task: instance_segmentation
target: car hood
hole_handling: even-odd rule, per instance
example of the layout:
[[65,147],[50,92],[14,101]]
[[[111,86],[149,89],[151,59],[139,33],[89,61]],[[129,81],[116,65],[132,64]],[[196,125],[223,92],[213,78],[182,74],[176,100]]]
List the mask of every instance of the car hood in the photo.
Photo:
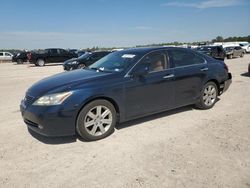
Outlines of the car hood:
[[41,80],[37,82],[28,89],[27,94],[33,97],[39,97],[48,93],[64,92],[65,91],[70,90],[75,86],[80,84],[84,84],[98,79],[102,80],[106,77],[113,75],[112,73],[100,72],[99,72],[92,70],[79,69],[79,70],[61,73]]

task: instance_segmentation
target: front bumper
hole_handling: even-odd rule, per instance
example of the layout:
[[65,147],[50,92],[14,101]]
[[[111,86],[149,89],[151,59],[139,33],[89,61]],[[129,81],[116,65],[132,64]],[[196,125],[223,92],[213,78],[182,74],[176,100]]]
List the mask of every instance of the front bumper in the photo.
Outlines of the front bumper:
[[24,121],[28,127],[29,128],[39,134],[46,136],[64,136],[75,135],[75,122],[77,114],[77,110],[75,109],[70,109],[66,110],[63,106],[60,105],[56,106],[35,106],[31,105],[27,107],[25,105],[22,100],[20,107],[20,110]]

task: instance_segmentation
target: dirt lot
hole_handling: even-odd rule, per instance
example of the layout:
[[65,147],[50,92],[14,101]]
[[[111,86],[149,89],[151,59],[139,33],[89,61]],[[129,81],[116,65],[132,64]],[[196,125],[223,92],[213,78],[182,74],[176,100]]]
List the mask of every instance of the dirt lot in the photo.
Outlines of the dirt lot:
[[250,77],[246,74],[247,66],[250,61],[250,54],[244,57],[226,61],[233,75],[233,82],[229,90],[222,96],[213,109],[206,111],[200,111],[189,106],[134,121],[120,125],[113,135],[103,140],[96,142],[84,142],[74,137],[54,138],[45,138],[35,134],[31,135],[22,120],[19,110],[19,103],[28,87],[37,80],[62,71],[62,66],[30,67],[26,65],[0,64],[0,84],[1,88],[0,109],[0,187],[107,187],[111,188],[124,187],[190,187],[194,188],[209,187],[228,187],[237,188],[250,187]]

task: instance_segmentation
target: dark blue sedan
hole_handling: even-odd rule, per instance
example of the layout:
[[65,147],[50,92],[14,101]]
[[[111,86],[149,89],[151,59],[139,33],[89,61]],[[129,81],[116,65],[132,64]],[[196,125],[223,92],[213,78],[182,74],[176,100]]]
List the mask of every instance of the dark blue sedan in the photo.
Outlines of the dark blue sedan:
[[47,136],[54,136],[73,135],[77,133],[83,138],[90,141],[101,139],[111,134],[114,130],[116,124],[140,117],[168,110],[187,105],[194,104],[202,109],[210,109],[215,105],[218,96],[228,89],[232,78],[227,67],[223,61],[216,60],[208,56],[200,54],[188,49],[176,48],[138,48],[125,50],[112,53],[106,56],[90,66],[89,68],[58,74],[35,83],[26,93],[25,97],[22,101],[20,106],[23,119],[27,126],[34,131]]

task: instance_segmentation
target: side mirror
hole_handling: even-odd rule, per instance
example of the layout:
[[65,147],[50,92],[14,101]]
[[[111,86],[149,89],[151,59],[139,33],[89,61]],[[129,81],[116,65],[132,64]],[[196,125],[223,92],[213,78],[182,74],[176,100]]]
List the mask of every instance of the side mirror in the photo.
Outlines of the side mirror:
[[145,64],[141,65],[140,65],[136,68],[135,69],[132,74],[132,75],[136,77],[140,77],[144,76],[148,74],[149,70],[148,66]]

